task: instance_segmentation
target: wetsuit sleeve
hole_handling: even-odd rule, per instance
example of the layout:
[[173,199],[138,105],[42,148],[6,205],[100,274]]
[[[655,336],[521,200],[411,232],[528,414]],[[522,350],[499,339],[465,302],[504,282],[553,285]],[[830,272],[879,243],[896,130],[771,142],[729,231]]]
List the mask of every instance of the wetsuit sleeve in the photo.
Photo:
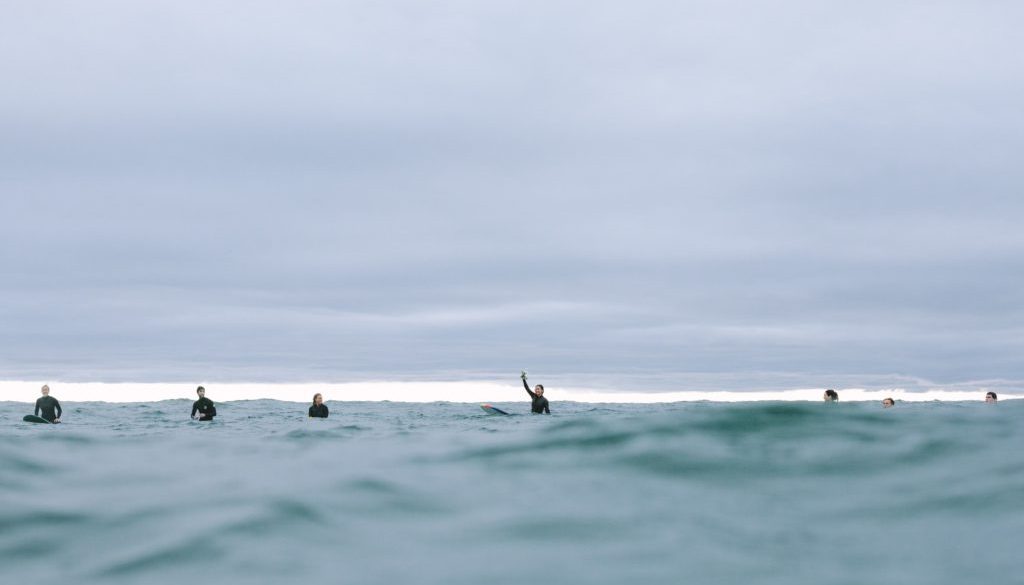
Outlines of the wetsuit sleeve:
[[546,414],[550,414],[549,406],[548,403],[545,403],[544,406],[544,413]]
[[34,414],[35,416],[39,416],[41,408],[40,403],[41,398],[36,400]]
[[536,394],[531,390],[525,378],[522,379],[524,386],[524,387],[530,396],[532,398],[536,398]]
[[58,400],[54,399],[54,404],[56,411],[56,418],[61,418],[62,416],[62,409]]
[[208,414],[208,416],[212,418],[213,417],[217,415],[217,411],[215,406],[211,403],[210,406],[210,410]]
[[314,417],[314,413],[315,405],[314,406],[310,406],[308,410],[308,417]]
[[193,403],[192,411],[190,417],[194,417],[198,409],[198,401],[197,401]]
[[328,418],[329,414],[329,410],[327,406],[325,404],[323,407],[323,412],[324,418]]

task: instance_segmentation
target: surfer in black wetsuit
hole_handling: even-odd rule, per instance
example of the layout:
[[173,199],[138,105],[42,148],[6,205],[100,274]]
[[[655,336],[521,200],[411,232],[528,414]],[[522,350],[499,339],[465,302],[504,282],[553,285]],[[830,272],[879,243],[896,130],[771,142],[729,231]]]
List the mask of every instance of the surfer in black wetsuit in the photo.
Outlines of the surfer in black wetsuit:
[[49,396],[50,389],[48,385],[43,385],[41,389],[42,397],[36,400],[34,414],[46,420],[51,423],[60,423],[60,419],[62,415],[62,409],[59,402],[56,398]]
[[[196,391],[199,399],[193,403],[191,418],[201,421],[212,421],[217,413],[213,402],[209,399],[205,397],[205,387],[199,386]],[[197,411],[200,415],[197,417]]]
[[532,399],[531,412],[537,414],[550,414],[549,405],[548,400],[543,396],[544,392],[543,386],[538,384],[532,392],[528,385],[527,380],[527,375],[525,371],[522,371],[521,376],[524,386],[524,387]]
[[316,393],[313,398],[313,403],[308,412],[309,418],[327,418],[329,414],[329,411],[327,406],[323,404],[322,394]]

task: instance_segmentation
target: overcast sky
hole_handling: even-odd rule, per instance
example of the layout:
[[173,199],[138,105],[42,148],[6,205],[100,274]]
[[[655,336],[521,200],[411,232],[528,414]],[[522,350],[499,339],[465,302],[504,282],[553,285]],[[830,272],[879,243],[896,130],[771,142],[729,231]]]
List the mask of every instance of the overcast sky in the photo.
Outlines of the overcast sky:
[[0,20],[0,379],[58,379],[84,381],[316,381],[516,378],[521,367],[542,379],[627,389],[735,389],[898,384],[915,387],[993,380],[1024,389],[1024,164],[1024,44],[1019,33],[1024,7],[1014,2],[519,1],[515,2],[4,1]]

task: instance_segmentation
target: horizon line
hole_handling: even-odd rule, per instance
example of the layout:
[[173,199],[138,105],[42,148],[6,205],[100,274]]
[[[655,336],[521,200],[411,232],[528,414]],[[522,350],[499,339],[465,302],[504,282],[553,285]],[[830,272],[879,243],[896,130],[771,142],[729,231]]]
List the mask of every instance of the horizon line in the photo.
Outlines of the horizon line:
[[[324,402],[462,403],[467,404],[520,402],[529,400],[521,384],[491,381],[459,381],[441,382],[377,381],[334,383],[305,382],[288,384],[231,382],[227,383],[91,382],[0,381],[0,394],[3,400],[32,404],[38,397],[42,384],[50,385],[52,395],[63,402],[139,403],[172,400],[194,400],[196,386],[204,385],[209,397],[218,403],[257,400],[274,400],[297,403],[311,402],[314,393],[324,394]],[[634,391],[576,386],[549,386],[546,393],[550,401],[598,404],[661,404],[695,402],[821,401],[825,388],[793,388],[782,390],[698,390]],[[967,402],[983,400],[987,387],[980,387],[968,390],[935,388],[916,390],[901,388],[837,388],[841,402],[868,402],[890,397],[903,402]],[[1024,399],[1024,395],[997,388],[1001,399]]]

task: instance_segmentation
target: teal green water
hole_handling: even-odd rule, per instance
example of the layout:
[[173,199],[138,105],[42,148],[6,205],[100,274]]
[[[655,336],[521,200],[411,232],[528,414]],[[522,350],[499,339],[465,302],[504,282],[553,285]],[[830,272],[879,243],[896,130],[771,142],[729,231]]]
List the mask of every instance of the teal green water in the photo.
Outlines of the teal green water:
[[[65,425],[23,424],[26,404],[0,403],[0,549],[0,582],[41,584],[180,583],[195,580],[223,583],[479,584],[568,583],[966,584],[1024,583],[1024,560],[1017,541],[1024,532],[1024,402],[901,404],[889,411],[867,403],[690,403],[661,406],[553,403],[554,416],[487,416],[474,404],[333,403],[330,420],[306,420],[304,405],[271,401],[221,403],[215,424],[188,421],[189,400],[141,404],[66,403]],[[527,404],[496,404],[525,414]]]

